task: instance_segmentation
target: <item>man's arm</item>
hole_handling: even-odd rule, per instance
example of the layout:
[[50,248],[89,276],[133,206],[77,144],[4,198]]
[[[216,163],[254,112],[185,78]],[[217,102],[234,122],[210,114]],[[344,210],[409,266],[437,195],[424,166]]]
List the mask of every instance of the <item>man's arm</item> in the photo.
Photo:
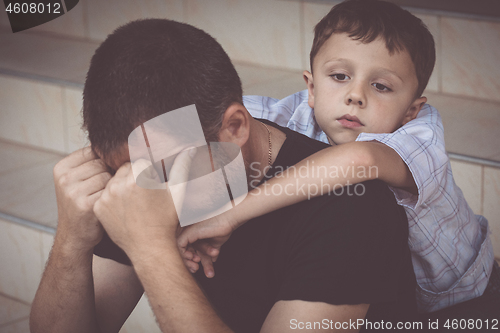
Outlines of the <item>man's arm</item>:
[[[142,290],[133,269],[98,258],[93,261],[93,248],[101,240],[103,232],[102,227],[93,212],[93,206],[111,176],[106,171],[105,165],[93,153],[89,147],[73,153],[59,162],[54,169],[54,176],[58,209],[58,226],[53,247],[32,306],[30,317],[31,332],[65,332],[117,332],[140,297]],[[114,307],[105,306],[114,303]]]
[[[369,307],[369,304],[349,305],[333,305],[321,302],[310,302],[297,300],[291,301],[279,301],[274,304],[265,321],[260,332],[262,333],[285,332],[294,332],[298,330],[307,328],[307,323],[316,322],[322,324],[307,330],[309,332],[333,332],[337,331],[348,332],[358,332],[361,326],[347,325],[341,325],[344,323],[354,322],[358,323],[358,320],[364,319]],[[339,322],[341,326],[336,326]]]
[[150,247],[143,247],[142,251],[132,255],[131,260],[144,287],[150,303],[163,332],[206,332],[223,333],[232,331],[219,317],[191,274],[186,268],[178,251],[175,237],[156,245],[149,243]]
[[[158,183],[150,183],[157,186],[145,186],[149,189],[139,187],[135,182],[131,163],[125,163],[117,172],[107,185],[103,193],[94,206],[94,212],[106,229],[111,239],[124,250],[130,259],[147,294],[152,308],[163,332],[211,332],[218,333],[231,331],[218,316],[185,266],[179,252],[176,241],[179,224],[172,197],[166,183],[160,190]],[[189,169],[191,158],[187,152],[179,153],[168,179],[178,179],[172,174],[180,174]],[[177,168],[184,161],[186,166]],[[134,164],[139,165],[140,161]]]
[[[163,244],[162,249],[157,246],[132,260],[145,289],[154,312],[160,324],[162,332],[233,332],[220,319],[190,273],[186,269],[180,256],[174,238],[171,241]],[[369,306],[368,304],[352,305],[333,305],[325,303],[294,300],[295,301],[280,301],[275,304],[269,313],[261,329],[261,333],[291,332],[297,330],[299,322],[320,322],[324,319],[332,320],[327,329],[323,326],[307,332],[358,332],[360,327],[352,330],[348,329],[335,330],[335,322],[346,322],[364,319]],[[296,322],[291,320],[296,318]]]
[[[184,264],[176,243],[176,236],[178,229],[178,222],[171,196],[166,188],[162,190],[143,189],[135,184],[130,164],[121,167],[109,184],[94,208],[112,239],[127,253],[148,296],[150,303],[163,332],[233,332],[230,328],[221,320]],[[280,301],[273,307],[262,329],[263,332],[282,332],[290,330],[289,318],[300,313],[300,317],[305,319],[330,318],[336,320],[363,319],[369,305],[344,305],[340,306],[317,302],[291,301]]]

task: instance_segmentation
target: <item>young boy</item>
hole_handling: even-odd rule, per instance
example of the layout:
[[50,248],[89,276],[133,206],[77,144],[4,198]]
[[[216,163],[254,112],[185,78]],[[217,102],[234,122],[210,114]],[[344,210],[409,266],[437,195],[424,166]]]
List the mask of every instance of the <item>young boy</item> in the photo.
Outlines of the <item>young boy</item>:
[[[332,145],[296,165],[294,169],[307,168],[307,176],[294,177],[297,173],[285,172],[251,191],[245,200],[234,209],[211,220],[188,227],[180,236],[179,243],[183,248],[199,239],[212,238],[196,244],[199,256],[186,252],[185,259],[201,260],[207,276],[214,276],[213,268],[208,253],[215,262],[221,246],[235,228],[252,218],[317,195],[326,194],[335,186],[344,186],[378,178],[386,182],[394,192],[397,202],[406,209],[409,225],[409,243],[418,284],[417,295],[420,312],[433,312],[481,296],[487,286],[494,261],[487,221],[481,216],[474,215],[454,181],[444,145],[443,129],[439,114],[421,97],[434,67],[435,53],[433,38],[421,20],[396,5],[382,1],[348,0],[334,7],[315,27],[315,36],[310,56],[311,72],[305,71],[304,76],[308,90],[294,94],[280,101],[266,97],[248,96],[244,99],[245,106],[254,117],[267,119]],[[342,171],[330,177],[328,173],[313,172],[321,166]],[[378,172],[350,172],[374,166]],[[194,271],[199,266],[192,261],[186,264]],[[314,184],[315,193],[298,190],[304,187],[311,189]],[[271,190],[278,187],[286,190],[280,192]]]

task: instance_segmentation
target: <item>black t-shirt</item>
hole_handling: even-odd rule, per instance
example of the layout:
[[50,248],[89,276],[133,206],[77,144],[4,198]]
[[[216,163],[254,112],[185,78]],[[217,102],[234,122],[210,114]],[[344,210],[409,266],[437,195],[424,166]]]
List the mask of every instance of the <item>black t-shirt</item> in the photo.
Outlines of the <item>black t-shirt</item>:
[[[394,196],[384,183],[377,181],[368,181],[357,187],[355,192],[354,186],[282,209],[252,220],[237,229],[223,246],[215,267],[215,278],[205,278],[202,268],[194,275],[219,315],[236,332],[258,332],[274,304],[281,300],[298,300],[336,304],[370,304],[366,319],[371,322],[404,321],[414,320],[417,315],[415,295],[416,284],[408,246],[408,225],[404,209],[396,204]],[[287,137],[271,169],[267,174],[267,178],[322,149],[328,145],[264,120],[266,124],[279,128]],[[95,254],[126,263],[130,263],[124,253],[110,242],[109,237],[96,247]],[[280,188],[267,188],[276,191]]]

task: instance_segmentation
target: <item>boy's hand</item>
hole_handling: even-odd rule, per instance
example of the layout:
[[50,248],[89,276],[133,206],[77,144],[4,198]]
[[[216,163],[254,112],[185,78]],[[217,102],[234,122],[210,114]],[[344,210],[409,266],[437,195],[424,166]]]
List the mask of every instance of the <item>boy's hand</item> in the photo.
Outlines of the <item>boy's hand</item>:
[[232,233],[237,227],[228,219],[227,214],[222,214],[201,222],[185,227],[177,238],[177,242],[184,261],[189,270],[194,273],[199,269],[199,262],[201,262],[206,276],[210,278],[214,276],[213,262],[217,260],[221,247],[229,238]]

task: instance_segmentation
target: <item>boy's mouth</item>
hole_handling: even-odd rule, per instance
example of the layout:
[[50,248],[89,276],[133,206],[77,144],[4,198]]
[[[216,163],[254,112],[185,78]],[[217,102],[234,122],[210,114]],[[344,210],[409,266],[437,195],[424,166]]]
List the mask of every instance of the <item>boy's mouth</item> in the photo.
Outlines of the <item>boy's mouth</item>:
[[346,114],[336,120],[344,127],[351,128],[355,128],[359,127],[364,126],[356,116],[348,115],[350,114]]

